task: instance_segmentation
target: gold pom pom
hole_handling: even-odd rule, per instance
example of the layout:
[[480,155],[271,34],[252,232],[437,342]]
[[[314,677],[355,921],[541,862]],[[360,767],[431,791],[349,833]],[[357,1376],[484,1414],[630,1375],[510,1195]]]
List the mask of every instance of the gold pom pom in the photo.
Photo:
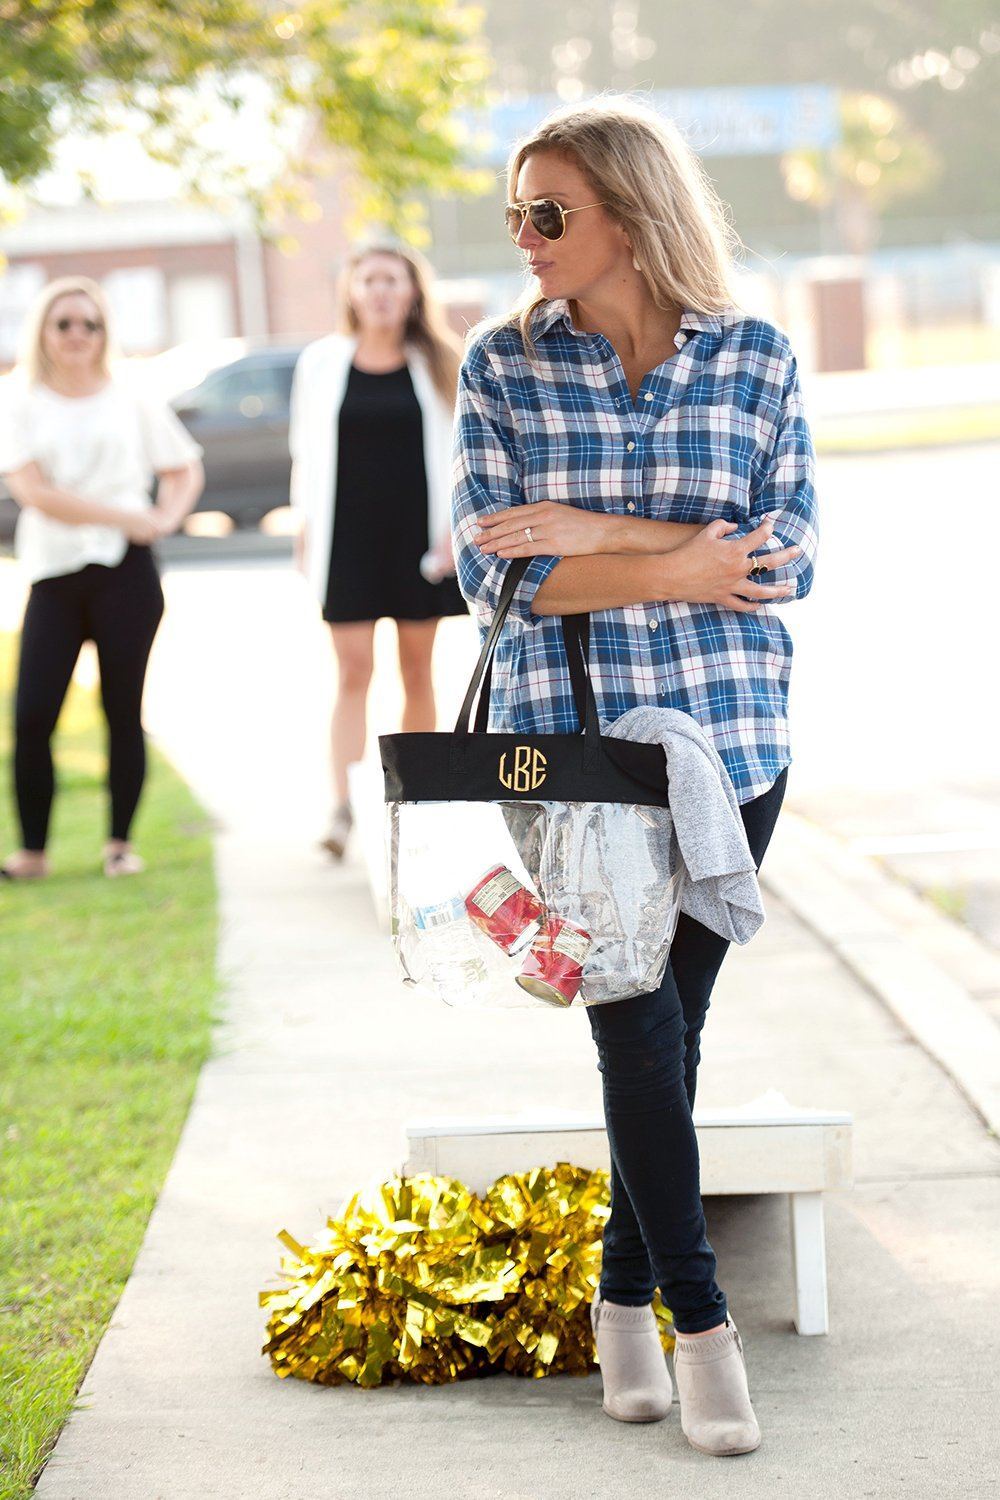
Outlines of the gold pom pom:
[[[260,1292],[260,1304],[268,1309],[266,1352],[276,1373],[334,1385],[351,1381],[368,1388],[399,1379],[437,1385],[499,1369],[536,1378],[553,1373],[588,1374],[596,1362],[588,1308],[599,1281],[603,1228],[609,1213],[608,1173],[561,1164],[499,1178],[481,1199],[457,1180],[426,1174],[389,1180],[350,1199],[314,1245],[302,1246],[285,1230],[279,1236],[289,1252],[280,1263],[285,1286]],[[657,1296],[654,1303],[665,1351],[673,1346],[672,1317]]]

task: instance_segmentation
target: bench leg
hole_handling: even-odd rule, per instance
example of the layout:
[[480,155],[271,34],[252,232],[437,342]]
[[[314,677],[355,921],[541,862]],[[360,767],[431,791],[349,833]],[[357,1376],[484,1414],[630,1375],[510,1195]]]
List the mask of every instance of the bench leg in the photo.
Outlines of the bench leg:
[[795,1296],[795,1326],[800,1336],[828,1333],[828,1316],[824,1225],[822,1192],[792,1192],[789,1196],[792,1260]]

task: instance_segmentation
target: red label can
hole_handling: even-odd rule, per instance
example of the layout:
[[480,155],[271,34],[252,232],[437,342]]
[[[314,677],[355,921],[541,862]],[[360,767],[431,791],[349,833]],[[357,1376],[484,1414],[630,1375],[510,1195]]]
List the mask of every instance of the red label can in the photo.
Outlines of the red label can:
[[507,867],[497,866],[484,875],[465,899],[465,906],[471,920],[508,955],[519,953],[535,938],[540,928],[543,908],[532,892],[522,885]]
[[591,935],[580,926],[561,918],[549,918],[541,933],[532,946],[516,979],[518,985],[537,998],[558,1006],[569,1006],[580,990],[583,976],[583,962],[591,946]]

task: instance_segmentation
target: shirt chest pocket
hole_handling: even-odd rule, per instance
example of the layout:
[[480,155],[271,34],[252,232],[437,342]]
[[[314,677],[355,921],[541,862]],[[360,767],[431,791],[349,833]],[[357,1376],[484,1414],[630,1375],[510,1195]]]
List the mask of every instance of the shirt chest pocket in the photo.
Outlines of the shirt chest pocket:
[[751,415],[736,407],[719,404],[677,406],[662,417],[652,444],[652,514],[659,519],[706,524],[715,518],[739,521],[749,514],[751,496],[758,484],[762,453],[759,445],[757,424]]

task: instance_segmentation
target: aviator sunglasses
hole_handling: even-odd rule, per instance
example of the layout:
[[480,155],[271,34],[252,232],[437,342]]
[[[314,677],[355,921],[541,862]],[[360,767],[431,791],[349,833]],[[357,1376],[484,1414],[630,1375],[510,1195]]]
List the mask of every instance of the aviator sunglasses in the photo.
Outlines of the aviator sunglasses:
[[61,333],[66,333],[77,324],[87,333],[93,335],[104,331],[103,323],[89,318],[75,319],[63,316],[55,320],[54,326]]
[[592,207],[605,205],[600,202],[567,209],[554,200],[544,198],[523,203],[507,204],[505,208],[505,223],[511,238],[516,241],[524,222],[525,217],[529,218],[533,228],[547,241],[556,241],[562,238],[566,231],[566,215]]

